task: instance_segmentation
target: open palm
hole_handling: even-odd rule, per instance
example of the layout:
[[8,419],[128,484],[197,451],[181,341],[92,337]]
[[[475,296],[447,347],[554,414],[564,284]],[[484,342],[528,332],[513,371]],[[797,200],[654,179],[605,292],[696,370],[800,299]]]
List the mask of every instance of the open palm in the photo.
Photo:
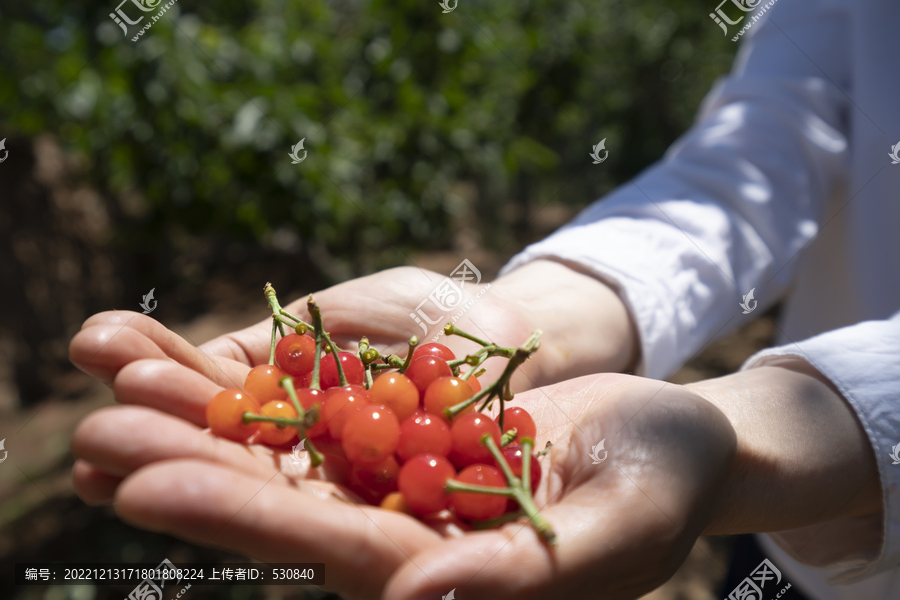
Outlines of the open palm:
[[[149,530],[163,531],[197,543],[224,547],[268,562],[325,562],[326,586],[352,598],[413,598],[422,594],[438,598],[455,587],[468,598],[545,597],[549,589],[567,588],[573,598],[594,597],[601,588],[612,598],[633,598],[663,582],[682,561],[705,522],[691,511],[717,479],[729,458],[730,428],[713,408],[676,385],[618,375],[591,376],[521,394],[517,398],[538,421],[538,447],[553,440],[555,450],[543,460],[545,477],[535,499],[559,535],[560,547],[550,552],[527,526],[513,523],[495,531],[463,534],[451,524],[426,524],[404,515],[356,504],[305,461],[296,466],[287,454],[259,446],[248,447],[206,434],[204,405],[219,390],[242,382],[250,366],[268,360],[269,321],[195,348],[148,316],[119,311],[93,316],[72,342],[71,357],[82,369],[111,384],[120,406],[97,411],[85,419],[74,436],[76,489],[88,502],[116,501],[116,511],[126,520]],[[415,328],[406,299],[430,288],[431,283],[414,284],[412,270],[402,269],[380,282],[379,293],[364,306],[341,285],[316,295],[331,331],[343,345],[365,333],[373,343],[398,352]],[[525,339],[529,324],[490,314],[493,308],[487,300],[474,315],[493,326],[477,333],[503,343]],[[591,447],[606,437],[610,459],[596,466],[590,456]],[[720,449],[720,460],[708,460],[710,449]],[[457,352],[470,349],[453,339]],[[288,309],[305,318],[300,305]]]

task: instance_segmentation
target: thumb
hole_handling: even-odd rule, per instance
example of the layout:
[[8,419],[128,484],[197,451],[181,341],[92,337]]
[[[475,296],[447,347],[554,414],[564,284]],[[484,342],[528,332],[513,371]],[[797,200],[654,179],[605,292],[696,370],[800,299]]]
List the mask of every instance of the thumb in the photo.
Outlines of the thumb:
[[552,547],[545,544],[527,521],[511,523],[498,530],[468,534],[462,538],[447,540],[412,557],[389,580],[383,597],[393,600],[439,600],[455,588],[457,598],[468,600],[543,600],[547,598],[623,600],[635,598],[656,588],[671,576],[687,555],[698,532],[685,521],[677,495],[661,494],[653,500],[628,478],[617,476],[622,472],[616,467],[608,475],[581,485],[570,481],[562,501],[545,505],[540,514],[554,527],[559,544]]
[[440,600],[454,589],[456,598],[469,600],[517,598],[523,600],[540,597],[544,585],[553,578],[553,551],[544,545],[528,524],[516,524],[500,530],[467,534],[463,537],[448,540],[431,549],[415,555],[400,568],[388,582],[383,597],[398,600]]

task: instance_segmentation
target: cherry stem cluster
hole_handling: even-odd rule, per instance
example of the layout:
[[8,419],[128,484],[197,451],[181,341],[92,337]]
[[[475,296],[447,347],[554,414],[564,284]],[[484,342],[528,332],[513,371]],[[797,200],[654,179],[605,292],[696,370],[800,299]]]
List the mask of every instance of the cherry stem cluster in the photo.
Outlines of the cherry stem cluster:
[[521,442],[523,455],[521,478],[516,477],[508,463],[490,434],[485,434],[480,442],[487,446],[503,473],[507,481],[508,487],[502,488],[463,483],[451,478],[446,481],[447,493],[464,492],[504,496],[516,500],[522,509],[522,514],[527,516],[540,537],[549,544],[556,545],[558,541],[556,534],[551,525],[539,514],[539,510],[535,504],[531,492],[531,458],[534,441],[529,438],[523,438]]
[[300,437],[306,438],[305,448],[309,453],[312,467],[316,467],[323,463],[324,458],[305,434],[306,430],[311,427],[317,422],[319,417],[318,410],[314,407],[305,412],[300,403],[291,376],[284,376],[279,383],[286,391],[298,416],[296,418],[272,417],[246,412],[243,416],[243,423],[256,422],[267,422],[275,424],[280,429],[288,426],[297,428]]
[[[531,459],[534,441],[525,437],[521,441],[524,458],[521,478],[515,476],[500,449],[512,443],[517,438],[517,430],[513,428],[503,434],[499,446],[488,433],[480,440],[489,450],[504,474],[509,487],[501,488],[462,483],[451,478],[446,481],[447,493],[464,492],[506,496],[518,501],[521,511],[476,524],[477,527],[498,525],[526,515],[542,539],[549,544],[557,544],[557,537],[550,524],[540,515],[531,494]],[[447,361],[454,375],[459,376],[460,366],[465,364],[470,367],[461,377],[465,379],[483,374],[481,366],[488,358],[499,356],[509,359],[506,367],[498,379],[465,401],[443,411],[450,420],[481,399],[481,404],[477,410],[482,411],[491,404],[495,397],[500,400],[499,425],[503,432],[505,402],[513,398],[510,385],[512,375],[540,346],[541,330],[536,330],[521,347],[514,348],[502,347],[483,340],[448,323],[444,328],[445,335],[457,335],[481,345],[479,350],[461,359]],[[315,359],[309,388],[320,390],[322,352],[330,352],[334,357],[340,385],[345,387],[348,382],[338,354],[340,350],[323,327],[321,309],[310,294],[307,303],[307,309],[312,319],[311,325],[281,308],[272,284],[266,283],[265,294],[272,311],[273,320],[269,364],[274,366],[277,334],[285,335],[284,324],[292,327],[298,335],[304,335],[308,330],[313,329],[315,341]],[[314,425],[321,416],[315,406],[307,412],[301,407],[291,376],[284,376],[279,383],[286,391],[297,413],[297,418],[272,417],[246,412],[243,417],[244,422],[270,422],[281,428],[294,426],[305,440],[312,466],[317,467],[325,460],[306,435],[306,430]],[[383,355],[364,338],[359,341],[357,355],[365,367],[365,388],[370,388],[373,382],[373,372],[388,369],[398,369],[402,374],[410,366],[414,351],[419,342],[418,336],[409,338],[407,356],[404,360],[394,355]],[[547,453],[549,445],[537,455]]]
[[[327,344],[328,349],[334,358],[340,386],[347,386],[348,382],[339,355],[339,350],[332,340],[329,334],[324,330],[320,308],[311,295],[307,299],[307,309],[311,316],[313,321],[313,328],[316,338],[316,367],[318,369],[321,352],[320,344]],[[313,379],[315,379],[316,373],[314,369]]]
[[492,356],[502,356],[509,359],[505,369],[498,379],[478,392],[470,398],[454,406],[444,409],[445,415],[451,420],[458,414],[481,399],[481,404],[477,410],[482,412],[489,404],[494,397],[500,398],[500,410],[498,420],[501,431],[503,431],[505,402],[513,398],[510,386],[510,381],[515,370],[529,358],[540,346],[541,330],[536,330],[523,345],[517,348],[507,348],[488,343],[457,328],[451,322],[444,326],[444,334],[449,335],[457,335],[476,342],[482,345],[481,349],[463,359],[448,362],[452,369],[457,362],[457,367],[464,363],[469,364],[470,368],[462,378],[469,376],[488,358]]
[[263,289],[269,305],[272,310],[272,316],[273,320],[270,351],[269,364],[273,366],[275,362],[276,330],[280,333],[283,338],[285,335],[284,324],[296,330],[295,331],[298,335],[302,335],[307,331],[310,326],[306,323],[297,317],[284,310],[277,298],[275,290],[271,283],[267,283]]

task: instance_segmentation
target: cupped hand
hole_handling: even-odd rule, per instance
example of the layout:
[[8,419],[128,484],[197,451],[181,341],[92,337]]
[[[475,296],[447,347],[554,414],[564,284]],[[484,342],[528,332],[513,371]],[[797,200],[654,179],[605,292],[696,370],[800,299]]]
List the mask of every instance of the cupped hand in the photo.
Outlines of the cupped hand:
[[[196,347],[149,316],[129,311],[108,311],[91,316],[70,344],[70,359],[82,370],[111,385],[125,366],[137,360],[151,358],[171,361],[201,374],[214,384],[223,387],[241,387],[250,367],[268,362],[271,336],[271,317],[245,329],[229,333]],[[315,298],[322,310],[325,327],[340,347],[355,350],[357,342],[364,336],[384,354],[406,354],[409,337],[416,334],[422,344],[436,339],[461,356],[478,348],[475,343],[457,336],[445,337],[441,327],[454,315],[447,315],[424,331],[410,315],[445,277],[437,273],[413,267],[400,267],[349,281],[315,293]],[[457,325],[480,337],[501,345],[512,346],[523,343],[535,328],[525,310],[495,296],[487,285],[475,286],[470,283],[463,288],[462,306],[470,304],[463,316],[456,321]],[[306,309],[306,297],[287,303],[283,295],[280,299],[286,310],[309,323],[310,317]],[[528,365],[514,382],[518,390],[532,387],[528,373],[532,366]],[[504,359],[492,359],[487,362],[488,375],[498,374]],[[266,301],[260,288],[260,303],[264,306]],[[146,393],[158,396],[158,391],[149,388]],[[430,306],[431,320],[438,318]]]
[[545,598],[632,600],[658,587],[675,573],[715,513],[736,446],[736,435],[725,415],[710,403],[678,385],[624,375],[608,374],[583,377],[521,394],[515,399],[536,417],[539,448],[549,439],[555,446],[542,462],[543,478],[534,500],[558,535],[558,546],[551,548],[541,542],[534,529],[520,521],[495,530],[471,533],[426,546],[391,577],[382,597],[397,600],[440,598],[454,588],[457,597],[469,600],[536,600]]
[[[596,375],[520,394],[515,400],[534,414],[539,429],[538,446],[553,440],[555,449],[542,461],[545,477],[535,500],[559,537],[559,546],[548,550],[525,523],[509,524],[498,530],[461,535],[454,527],[433,528],[407,516],[349,502],[346,496],[305,462],[295,466],[287,454],[260,447],[247,447],[204,433],[203,406],[219,387],[205,376],[169,358],[132,361],[114,376],[113,389],[125,406],[104,409],[87,417],[74,436],[76,489],[89,502],[114,502],[120,517],[142,528],[165,532],[196,543],[218,546],[268,562],[325,562],[326,586],[350,598],[438,598],[455,588],[462,598],[499,598],[594,597],[633,598],[659,585],[676,569],[703,528],[715,497],[716,486],[733,450],[733,435],[725,418],[709,404],[678,386],[621,375]],[[167,335],[154,337],[158,352],[179,353],[179,343]],[[596,466],[589,453],[604,438],[609,458]]]

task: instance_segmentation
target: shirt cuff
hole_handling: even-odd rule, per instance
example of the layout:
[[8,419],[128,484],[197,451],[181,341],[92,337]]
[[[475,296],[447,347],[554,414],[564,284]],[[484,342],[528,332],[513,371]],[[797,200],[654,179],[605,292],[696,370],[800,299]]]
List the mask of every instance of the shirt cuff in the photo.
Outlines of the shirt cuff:
[[693,265],[683,247],[687,242],[683,233],[673,226],[655,220],[612,215],[595,222],[573,223],[540,242],[530,245],[503,267],[500,277],[534,260],[548,259],[577,264],[615,289],[631,314],[638,332],[641,354],[635,373],[644,377],[663,379],[673,373],[707,340],[716,334],[715,319],[700,320],[698,315],[705,312],[705,305],[715,295],[696,274],[702,269],[715,270],[714,266],[708,263]]
[[[820,536],[821,555],[831,564],[816,564],[834,571],[831,583],[850,583],[896,568],[900,565],[900,458],[896,458],[900,450],[900,415],[897,399],[900,386],[900,312],[889,320],[865,322],[822,334],[801,342],[764,350],[753,355],[742,365],[741,370],[763,366],[774,357],[793,356],[807,361],[832,382],[855,412],[872,445],[878,466],[883,494],[883,515],[858,518],[854,531],[861,532],[881,529],[882,542],[879,550],[866,556],[857,553],[845,555],[841,550],[847,542],[845,527],[842,536]],[[769,537],[790,553],[797,548],[792,548],[790,532],[780,532]],[[839,522],[835,530],[841,529]]]

